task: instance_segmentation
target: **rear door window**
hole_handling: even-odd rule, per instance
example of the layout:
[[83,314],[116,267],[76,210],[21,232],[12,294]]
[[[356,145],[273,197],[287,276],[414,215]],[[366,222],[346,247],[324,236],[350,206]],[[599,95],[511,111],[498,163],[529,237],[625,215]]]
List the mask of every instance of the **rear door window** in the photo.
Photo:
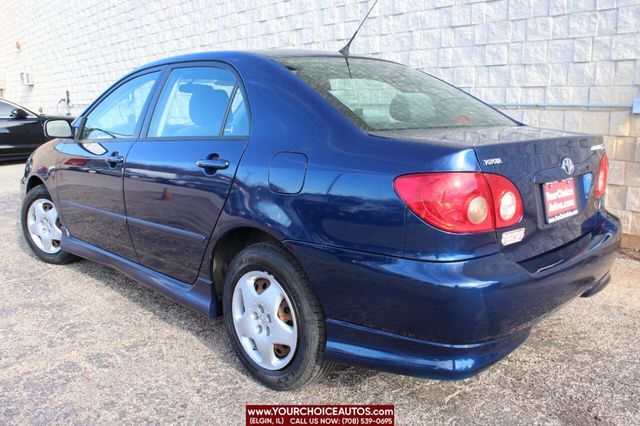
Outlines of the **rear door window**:
[[236,89],[236,78],[231,72],[221,68],[211,67],[191,67],[173,69],[163,89],[154,112],[148,132],[149,138],[198,137],[217,137],[221,136],[225,119],[234,115],[233,111],[229,112],[229,106],[231,97]]

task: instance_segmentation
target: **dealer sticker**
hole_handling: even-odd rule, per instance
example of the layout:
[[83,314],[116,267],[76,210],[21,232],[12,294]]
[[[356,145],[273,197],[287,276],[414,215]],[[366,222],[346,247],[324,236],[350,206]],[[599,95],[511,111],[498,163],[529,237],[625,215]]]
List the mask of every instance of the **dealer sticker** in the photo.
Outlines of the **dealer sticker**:
[[512,244],[517,243],[523,240],[525,233],[525,228],[521,228],[513,230],[502,233],[501,242],[503,246]]
[[578,214],[578,209],[574,178],[569,178],[564,180],[553,182],[543,184],[543,190],[545,202],[545,211],[547,223],[550,224],[558,221]]

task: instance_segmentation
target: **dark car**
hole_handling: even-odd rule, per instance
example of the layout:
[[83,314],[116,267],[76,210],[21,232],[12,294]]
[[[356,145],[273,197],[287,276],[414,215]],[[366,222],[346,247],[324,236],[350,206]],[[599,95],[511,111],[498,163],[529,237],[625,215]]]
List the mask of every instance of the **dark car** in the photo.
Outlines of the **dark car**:
[[4,99],[0,99],[0,162],[4,161],[23,160],[29,156],[37,147],[52,139],[44,135],[43,127],[44,122],[49,119],[63,119],[70,122],[73,121],[73,117],[56,117],[37,114],[25,108]]
[[37,257],[59,265],[81,257],[106,264],[194,310],[211,317],[223,314],[232,342],[248,369],[266,385],[280,390],[297,388],[322,374],[332,362],[352,363],[411,375],[448,379],[466,378],[504,357],[521,343],[539,318],[577,296],[594,294],[606,285],[620,238],[619,221],[603,207],[608,165],[601,137],[534,128],[522,125],[473,97],[429,75],[392,62],[330,53],[273,51],[258,53],[227,52],[195,54],[153,62],[123,77],[95,101],[70,127],[65,121],[48,121],[47,134],[60,138],[41,146],[25,164],[22,220],[24,235]]

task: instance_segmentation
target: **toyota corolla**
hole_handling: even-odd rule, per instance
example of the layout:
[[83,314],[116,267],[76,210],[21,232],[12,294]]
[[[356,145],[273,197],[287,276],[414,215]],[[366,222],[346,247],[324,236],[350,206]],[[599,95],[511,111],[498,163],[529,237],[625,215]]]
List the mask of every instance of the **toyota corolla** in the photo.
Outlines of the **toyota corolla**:
[[48,263],[65,264],[80,257],[106,264],[209,318],[223,315],[231,341],[248,370],[265,385],[281,390],[295,389],[322,375],[334,363],[349,363],[428,378],[455,379],[468,377],[496,362],[520,345],[540,318],[577,296],[593,295],[606,285],[620,238],[619,221],[604,208],[608,160],[601,137],[527,127],[464,92],[432,76],[393,62],[351,55],[294,51],[230,52],[192,54],[151,63],[126,75],[97,99],[72,123],[50,119],[45,126],[48,136],[57,138],[38,148],[25,164],[22,226],[26,240],[36,256]]

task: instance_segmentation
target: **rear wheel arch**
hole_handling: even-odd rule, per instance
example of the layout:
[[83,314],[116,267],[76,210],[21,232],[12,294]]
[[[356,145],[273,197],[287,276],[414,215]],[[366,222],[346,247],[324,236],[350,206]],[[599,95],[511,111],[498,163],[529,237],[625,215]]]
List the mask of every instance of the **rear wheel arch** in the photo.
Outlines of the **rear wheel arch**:
[[232,229],[223,234],[217,241],[214,248],[212,256],[212,270],[211,274],[214,282],[214,287],[215,294],[218,300],[222,300],[224,285],[227,269],[230,264],[237,254],[250,245],[263,242],[268,242],[281,247],[288,252],[289,252],[279,239],[264,230],[254,227],[246,226]]
[[[331,363],[324,361],[326,345],[326,329],[324,312],[311,283],[302,267],[285,247],[268,242],[261,242],[249,246],[241,251],[229,265],[223,293],[223,305],[225,309],[225,323],[228,333],[241,360],[256,379],[274,390],[294,390],[326,374],[331,368]],[[289,327],[293,328],[288,332],[283,332]]]

